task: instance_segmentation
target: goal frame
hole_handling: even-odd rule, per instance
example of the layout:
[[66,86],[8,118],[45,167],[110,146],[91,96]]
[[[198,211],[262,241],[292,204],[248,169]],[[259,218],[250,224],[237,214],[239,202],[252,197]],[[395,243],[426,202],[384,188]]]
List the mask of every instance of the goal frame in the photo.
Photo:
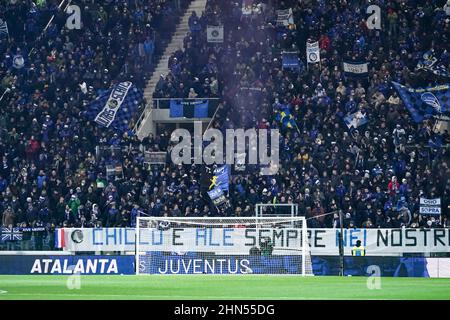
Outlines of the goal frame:
[[[263,213],[261,209],[263,208],[270,207],[274,208],[275,207],[291,207],[290,213],[290,217],[298,217],[298,204],[288,203],[278,203],[274,204],[270,203],[259,203],[255,205],[255,216],[258,217],[264,217]],[[267,214],[264,216],[268,217],[277,218],[282,218],[286,216],[279,215]]]
[[306,256],[308,248],[307,249],[308,244],[306,240],[307,236],[307,225],[306,218],[303,216],[275,217],[199,217],[156,217],[147,216],[143,217],[137,217],[135,232],[135,274],[140,275],[139,269],[140,241],[140,220],[153,221],[182,222],[183,221],[189,222],[190,221],[194,224],[194,220],[197,220],[212,222],[204,225],[210,225],[215,221],[221,221],[216,225],[225,224],[228,220],[232,224],[237,224],[236,220],[243,219],[254,219],[257,226],[256,229],[258,229],[258,226],[265,221],[275,221],[279,223],[302,221],[301,230],[302,237],[301,242],[301,250],[302,272],[301,276],[306,276]]
[[[290,217],[295,218],[293,217],[298,217],[298,204],[290,203],[275,203],[277,204],[269,203],[259,203],[255,205],[255,217],[264,218],[262,209],[265,208],[270,207],[274,208],[279,207],[291,207],[290,213]],[[307,245],[306,241],[306,237],[307,233],[306,218],[301,216],[299,217],[304,219],[294,219],[297,220],[302,220],[302,276],[306,276],[306,252],[304,251]],[[265,217],[278,218],[284,218],[284,216],[273,214],[266,214]]]

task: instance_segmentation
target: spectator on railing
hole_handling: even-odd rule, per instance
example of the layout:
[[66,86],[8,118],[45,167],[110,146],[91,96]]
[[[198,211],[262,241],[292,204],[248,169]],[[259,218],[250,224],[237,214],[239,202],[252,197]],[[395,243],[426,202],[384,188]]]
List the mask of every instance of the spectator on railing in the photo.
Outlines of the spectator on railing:
[[188,98],[197,98],[198,94],[195,92],[194,88],[190,88],[189,91]]

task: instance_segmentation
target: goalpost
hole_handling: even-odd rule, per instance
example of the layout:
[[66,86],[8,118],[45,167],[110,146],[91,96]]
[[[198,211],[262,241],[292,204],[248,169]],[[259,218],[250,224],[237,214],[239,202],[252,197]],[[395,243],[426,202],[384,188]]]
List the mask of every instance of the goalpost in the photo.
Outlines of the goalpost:
[[137,217],[135,254],[136,274],[279,274],[312,275],[312,270],[309,246],[307,240],[307,228],[305,218],[296,216],[278,217],[257,217]]

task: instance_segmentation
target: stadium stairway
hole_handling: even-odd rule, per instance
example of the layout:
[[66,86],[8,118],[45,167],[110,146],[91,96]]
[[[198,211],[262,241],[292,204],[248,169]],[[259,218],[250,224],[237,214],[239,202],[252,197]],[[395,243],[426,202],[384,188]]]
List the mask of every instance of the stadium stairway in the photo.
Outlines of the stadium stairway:
[[157,84],[161,75],[165,75],[169,72],[168,63],[170,56],[179,49],[183,49],[183,41],[186,35],[189,31],[188,21],[192,11],[195,11],[199,17],[205,9],[207,0],[194,0],[187,9],[176,28],[176,30],[166,48],[162,56],[160,57],[156,67],[150,79],[147,83],[144,93],[144,97],[147,101],[147,105],[136,123],[134,130],[139,139],[146,137],[151,133],[156,134],[156,129],[152,117],[152,111],[153,107],[152,98]]

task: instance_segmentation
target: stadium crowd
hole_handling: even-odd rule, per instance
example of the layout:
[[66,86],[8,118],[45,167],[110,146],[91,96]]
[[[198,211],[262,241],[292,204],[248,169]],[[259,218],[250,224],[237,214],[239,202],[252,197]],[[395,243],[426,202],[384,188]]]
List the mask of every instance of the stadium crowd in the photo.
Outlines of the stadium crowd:
[[[271,176],[260,176],[255,168],[233,173],[230,183],[229,206],[222,210],[213,206],[205,192],[202,166],[144,165],[143,150],[160,151],[171,150],[170,133],[167,128],[140,141],[129,131],[122,136],[100,128],[80,115],[83,108],[98,92],[121,80],[130,80],[142,88],[151,71],[152,57],[158,37],[169,37],[161,32],[177,12],[171,1],[84,1],[82,30],[68,31],[63,27],[64,19],[58,17],[41,39],[38,35],[49,15],[56,11],[52,0],[42,7],[33,7],[30,0],[20,4],[0,4],[0,10],[8,21],[10,40],[4,39],[0,41],[0,65],[1,91],[8,90],[0,103],[0,211],[3,225],[29,225],[90,227],[95,226],[134,226],[137,215],[167,216],[253,216],[255,203],[296,203],[311,227],[339,227],[339,209],[344,213],[344,227],[390,228],[395,227],[448,227],[450,196],[449,133],[439,134],[433,131],[433,119],[415,124],[389,81],[395,81],[412,87],[445,84],[445,79],[416,71],[415,67],[424,52],[433,49],[449,68],[450,19],[442,9],[445,1],[334,1],[257,1],[250,11],[243,15],[241,3],[208,0],[205,12],[192,14],[183,48],[174,53],[169,61],[170,73],[161,76],[154,97],[222,97],[222,103],[212,126],[223,130],[229,128],[279,128],[282,134],[279,172]],[[369,62],[369,77],[358,79],[346,78],[341,67],[343,59]],[[438,218],[419,214],[419,197],[441,198],[443,214]],[[365,9],[369,3],[380,5],[382,12],[382,30],[368,30]],[[319,40],[322,63],[306,65],[304,55],[307,39]],[[300,70],[282,69],[281,51],[298,51],[302,61]],[[223,44],[206,42],[206,26],[224,24],[225,36]],[[369,123],[350,131],[342,118],[359,110],[367,117]],[[287,28],[277,26],[276,9],[294,8],[294,24]],[[288,129],[276,119],[276,113],[288,105],[297,125]],[[112,178],[106,174],[106,164],[121,164],[124,172]],[[112,146],[122,149],[113,156],[98,151]],[[444,147],[430,147],[429,141],[439,135]],[[25,63],[21,65],[17,55],[23,56]]]
[[[67,15],[57,8],[61,1],[5,1],[0,3],[0,18],[7,23],[8,33],[0,38],[0,97],[0,209],[2,227],[18,226],[22,227],[76,225],[93,226],[95,221],[103,221],[103,214],[107,214],[104,198],[108,199],[110,188],[97,188],[103,180],[105,164],[94,158],[96,146],[115,145],[122,140],[115,132],[101,130],[82,116],[83,108],[103,90],[120,81],[129,80],[142,89],[154,68],[155,56],[162,53],[164,45],[174,30],[178,18],[188,4],[188,0],[170,1],[100,1],[84,0],[76,2],[81,9],[82,25],[81,30],[69,30],[65,27]],[[96,199],[91,198],[92,185],[98,178],[98,183],[93,186]],[[102,209],[96,217],[94,203]],[[126,142],[135,142],[136,138],[126,138]]]
[[[449,18],[445,16],[443,5],[434,7],[427,1],[377,3],[387,14],[383,16],[385,32],[368,29],[364,19],[366,15],[364,1],[336,2],[324,3],[287,1],[275,8],[256,2],[248,15],[243,15],[239,2],[232,6],[217,1],[209,1],[205,12],[200,16],[193,12],[190,18],[190,31],[185,40],[185,50],[175,52],[169,62],[171,73],[161,79],[154,97],[190,97],[192,91],[200,97],[210,96],[215,86],[211,82],[219,79],[224,101],[215,124],[215,128],[280,128],[283,134],[280,172],[274,177],[263,177],[253,174],[234,176],[230,194],[233,212],[242,215],[251,215],[256,202],[297,203],[300,207],[300,212],[310,218],[310,226],[321,227],[339,226],[339,208],[345,213],[345,227],[437,227],[448,226],[449,164],[449,153],[447,148],[430,148],[429,141],[438,137],[446,143],[450,142],[448,132],[441,134],[434,133],[432,120],[416,125],[389,82],[393,80],[413,87],[440,84],[444,80],[425,74],[417,74],[415,68],[422,54],[431,48],[440,53],[447,68],[450,61],[447,32],[435,32],[431,35],[428,30],[449,30]],[[307,39],[319,40],[321,52],[321,64],[311,64],[299,72],[282,69],[281,51],[305,52]],[[431,198],[442,197],[444,212],[441,219],[419,215],[419,197]],[[345,76],[340,67],[343,61],[369,61],[370,69],[367,79],[352,79]],[[211,45],[206,40],[206,25],[222,25],[227,32],[223,46]],[[295,28],[278,28],[276,21],[276,9],[285,9],[294,8]],[[370,121],[360,130],[349,130],[343,121],[344,117],[360,110]],[[287,104],[298,125],[289,129],[278,122],[275,116]]]

